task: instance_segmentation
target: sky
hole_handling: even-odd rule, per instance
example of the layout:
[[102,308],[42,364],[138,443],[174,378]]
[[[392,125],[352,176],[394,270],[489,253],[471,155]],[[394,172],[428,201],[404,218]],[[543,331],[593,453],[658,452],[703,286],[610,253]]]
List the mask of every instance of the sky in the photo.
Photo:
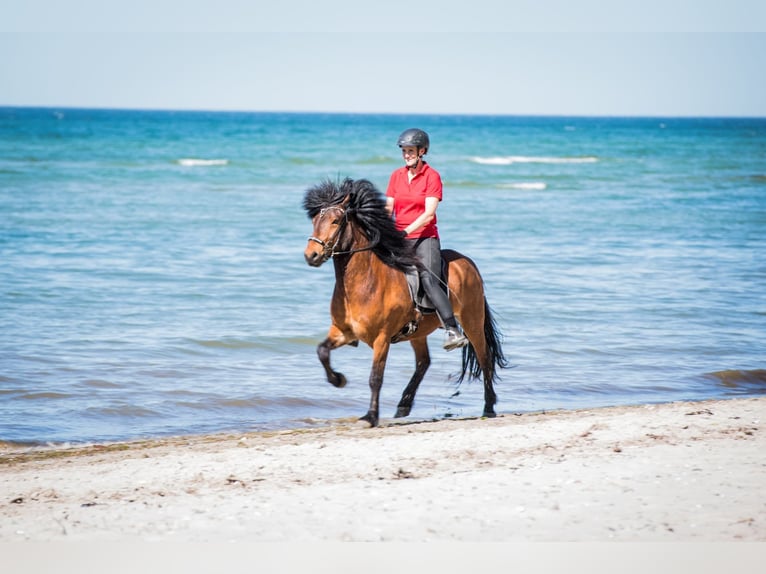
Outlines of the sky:
[[766,117],[766,3],[761,0],[644,0],[640,2],[581,0],[470,0],[458,3],[448,0],[271,0],[133,0],[129,2],[102,0],[0,0],[0,106],[100,107],[104,108],[351,112],[359,113],[656,116],[737,116]]

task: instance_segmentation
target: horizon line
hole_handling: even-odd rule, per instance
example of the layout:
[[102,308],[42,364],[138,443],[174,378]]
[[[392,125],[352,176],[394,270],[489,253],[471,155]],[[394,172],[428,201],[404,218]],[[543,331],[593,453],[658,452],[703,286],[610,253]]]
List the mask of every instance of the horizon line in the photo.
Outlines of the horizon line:
[[568,113],[550,113],[540,112],[530,113],[490,112],[417,112],[373,111],[304,110],[277,110],[201,108],[141,107],[63,105],[5,104],[0,103],[0,109],[76,110],[83,111],[89,110],[102,111],[149,112],[219,113],[246,114],[347,115],[396,116],[499,117],[575,118],[636,119],[766,119],[766,115],[712,114],[699,115],[695,114],[674,115],[670,114],[642,114],[620,113],[610,114]]

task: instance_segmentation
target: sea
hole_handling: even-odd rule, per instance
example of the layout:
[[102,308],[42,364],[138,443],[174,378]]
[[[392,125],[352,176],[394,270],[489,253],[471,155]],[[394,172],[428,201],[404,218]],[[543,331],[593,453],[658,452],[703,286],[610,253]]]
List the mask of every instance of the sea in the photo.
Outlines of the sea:
[[[311,269],[302,258],[312,227],[301,205],[306,189],[324,180],[367,178],[384,192],[391,171],[403,164],[396,140],[402,130],[419,126],[432,137],[427,159],[442,175],[445,196],[437,212],[443,247],[461,251],[478,264],[510,367],[499,373],[497,412],[504,414],[766,395],[766,118],[554,117],[169,111],[0,107],[0,442],[23,445],[76,444],[175,436],[323,427],[367,412],[371,349],[346,347],[333,352],[333,363],[350,381],[342,390],[327,384],[315,347],[327,334],[334,279],[332,264]],[[441,330],[430,337],[432,365],[418,392],[410,421],[482,416],[482,382],[455,382],[461,353],[441,350]],[[415,364],[412,349],[405,343],[392,346],[381,395],[381,417],[390,420]]]

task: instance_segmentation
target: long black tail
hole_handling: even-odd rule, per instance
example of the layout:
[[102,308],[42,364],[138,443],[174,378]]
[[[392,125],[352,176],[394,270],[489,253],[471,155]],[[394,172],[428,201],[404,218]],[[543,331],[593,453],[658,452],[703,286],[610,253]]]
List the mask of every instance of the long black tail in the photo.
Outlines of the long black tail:
[[[494,384],[499,377],[496,368],[508,368],[508,362],[503,352],[501,344],[501,340],[502,335],[497,326],[485,297],[484,303],[485,311],[484,332],[485,340],[487,345],[488,363],[488,376],[489,382]],[[462,369],[457,381],[459,385],[467,375],[472,379],[477,379],[481,377],[483,372],[473,345],[469,344],[462,348]]]

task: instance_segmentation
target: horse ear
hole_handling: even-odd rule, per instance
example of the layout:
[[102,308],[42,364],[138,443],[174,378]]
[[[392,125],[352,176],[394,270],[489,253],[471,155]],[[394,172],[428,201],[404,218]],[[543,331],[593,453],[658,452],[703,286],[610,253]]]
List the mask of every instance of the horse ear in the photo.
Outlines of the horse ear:
[[345,209],[351,203],[352,197],[355,194],[352,192],[348,194],[347,194],[343,200],[340,205]]

